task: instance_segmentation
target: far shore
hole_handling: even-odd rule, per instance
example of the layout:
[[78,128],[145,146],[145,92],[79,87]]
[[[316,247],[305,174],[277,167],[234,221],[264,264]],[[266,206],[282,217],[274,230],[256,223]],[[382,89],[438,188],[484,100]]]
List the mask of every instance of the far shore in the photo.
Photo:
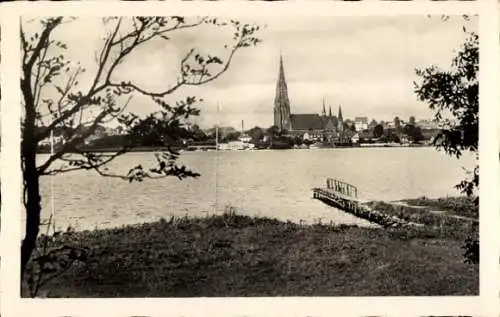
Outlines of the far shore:
[[[138,297],[259,296],[437,296],[478,295],[479,286],[479,265],[464,262],[462,245],[465,239],[478,234],[477,222],[471,221],[478,218],[478,210],[470,197],[451,197],[432,199],[423,197],[399,202],[371,202],[385,212],[424,224],[420,227],[375,228],[319,223],[307,225],[267,218],[238,215],[235,209],[229,208],[224,214],[197,218],[186,217],[163,219],[156,222],[125,226],[118,228],[62,233],[49,239],[49,250],[67,246],[90,250],[84,261],[74,264],[69,271],[49,281],[38,294],[43,297]],[[40,243],[46,241],[42,235]],[[23,296],[27,296],[25,287]]]
[[[427,147],[431,147],[434,145],[424,144],[366,144],[346,146],[315,148],[306,148],[302,149],[292,148],[266,148],[247,150],[219,150],[220,152],[237,151],[250,151],[273,150],[307,150],[330,149],[343,149],[350,148],[354,149],[358,148],[404,148]],[[199,152],[202,151],[215,151],[216,147],[212,145],[193,145],[188,147],[184,146],[158,147],[149,146],[131,147],[127,152],[157,152],[166,151],[170,149],[177,151]],[[116,152],[123,149],[120,147],[85,147],[78,151],[81,152],[90,152],[101,153]],[[39,149],[38,154],[50,154],[50,148],[45,149]],[[77,154],[77,151],[73,152]]]

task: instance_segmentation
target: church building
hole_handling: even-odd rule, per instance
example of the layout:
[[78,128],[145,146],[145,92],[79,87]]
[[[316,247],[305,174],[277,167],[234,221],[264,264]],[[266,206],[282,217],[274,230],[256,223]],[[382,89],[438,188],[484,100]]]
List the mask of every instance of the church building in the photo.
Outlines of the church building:
[[299,136],[304,138],[330,140],[337,139],[344,134],[344,122],[341,108],[339,105],[338,116],[333,116],[331,108],[329,106],[329,112],[327,115],[324,99],[323,102],[323,107],[321,115],[315,113],[311,114],[292,114],[288,95],[288,91],[283,64],[282,56],[280,56],[279,74],[276,89],[276,93],[274,103],[274,125],[282,132],[295,136]]

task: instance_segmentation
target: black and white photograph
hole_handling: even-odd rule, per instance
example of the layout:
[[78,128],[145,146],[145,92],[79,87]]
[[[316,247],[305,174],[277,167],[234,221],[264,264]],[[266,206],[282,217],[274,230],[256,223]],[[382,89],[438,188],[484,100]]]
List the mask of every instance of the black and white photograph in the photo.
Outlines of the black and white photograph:
[[135,16],[131,17],[23,16],[20,21],[22,130],[21,151],[23,186],[21,261],[21,295],[27,298],[222,297],[343,296],[456,296],[479,294],[479,169],[478,153],[479,83],[479,39],[477,15],[415,14],[323,17],[251,16]]

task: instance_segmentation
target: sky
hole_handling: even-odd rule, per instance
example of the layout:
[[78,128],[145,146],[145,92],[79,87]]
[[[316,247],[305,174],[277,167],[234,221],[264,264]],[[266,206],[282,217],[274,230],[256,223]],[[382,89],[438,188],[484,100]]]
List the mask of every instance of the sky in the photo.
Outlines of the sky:
[[[414,69],[434,65],[448,69],[455,51],[460,47],[465,37],[462,26],[466,25],[468,30],[477,32],[477,18],[472,18],[468,22],[457,16],[443,22],[440,17],[416,16],[392,17],[373,16],[367,17],[284,17],[277,18],[261,17],[238,19],[243,22],[266,26],[256,34],[263,40],[258,46],[238,51],[228,71],[214,81],[199,87],[188,86],[180,89],[165,99],[171,102],[193,95],[205,100],[200,104],[201,114],[193,121],[206,129],[217,123],[226,126],[240,127],[243,119],[247,129],[256,126],[267,127],[273,124],[273,106],[278,74],[280,53],[283,57],[292,113],[321,113],[323,98],[335,115],[341,105],[344,118],[363,116],[388,121],[398,116],[404,120],[413,115],[418,119],[431,118],[432,114],[426,105],[418,101],[414,93],[413,81],[419,81]],[[200,28],[172,33],[168,41],[162,39],[148,43],[129,56],[119,67],[114,77],[118,81],[130,79],[136,84],[154,91],[158,91],[176,82],[180,60],[192,47],[208,54],[227,54],[223,44],[231,43],[231,30],[205,26]],[[81,18],[60,27],[53,36],[68,44],[67,56],[87,67],[89,75],[93,73],[95,51],[102,45],[103,27],[102,22],[95,18]],[[147,98],[136,96],[130,101],[130,110],[142,115],[158,109],[156,105]],[[217,102],[220,106],[219,117],[216,111]]]

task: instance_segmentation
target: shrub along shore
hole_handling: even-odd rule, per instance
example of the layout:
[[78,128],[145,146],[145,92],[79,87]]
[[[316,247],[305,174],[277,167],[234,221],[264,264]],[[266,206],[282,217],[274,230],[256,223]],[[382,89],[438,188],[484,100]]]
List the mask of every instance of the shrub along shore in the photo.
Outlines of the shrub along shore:
[[[238,215],[233,211],[203,218],[178,218],[111,229],[63,233],[49,238],[49,249],[71,246],[91,249],[83,262],[75,263],[67,272],[49,281],[39,292],[39,296],[56,297],[180,297],[203,296],[304,296],[463,295],[478,295],[478,265],[464,263],[462,246],[467,237],[477,235],[477,223],[468,218],[477,219],[478,213],[470,198],[448,198],[436,200],[422,198],[401,203],[372,202],[372,207],[424,225],[416,227],[382,228],[364,228],[355,226],[324,224],[306,225],[266,218],[260,218]],[[467,218],[457,218],[449,215],[466,215]]]

